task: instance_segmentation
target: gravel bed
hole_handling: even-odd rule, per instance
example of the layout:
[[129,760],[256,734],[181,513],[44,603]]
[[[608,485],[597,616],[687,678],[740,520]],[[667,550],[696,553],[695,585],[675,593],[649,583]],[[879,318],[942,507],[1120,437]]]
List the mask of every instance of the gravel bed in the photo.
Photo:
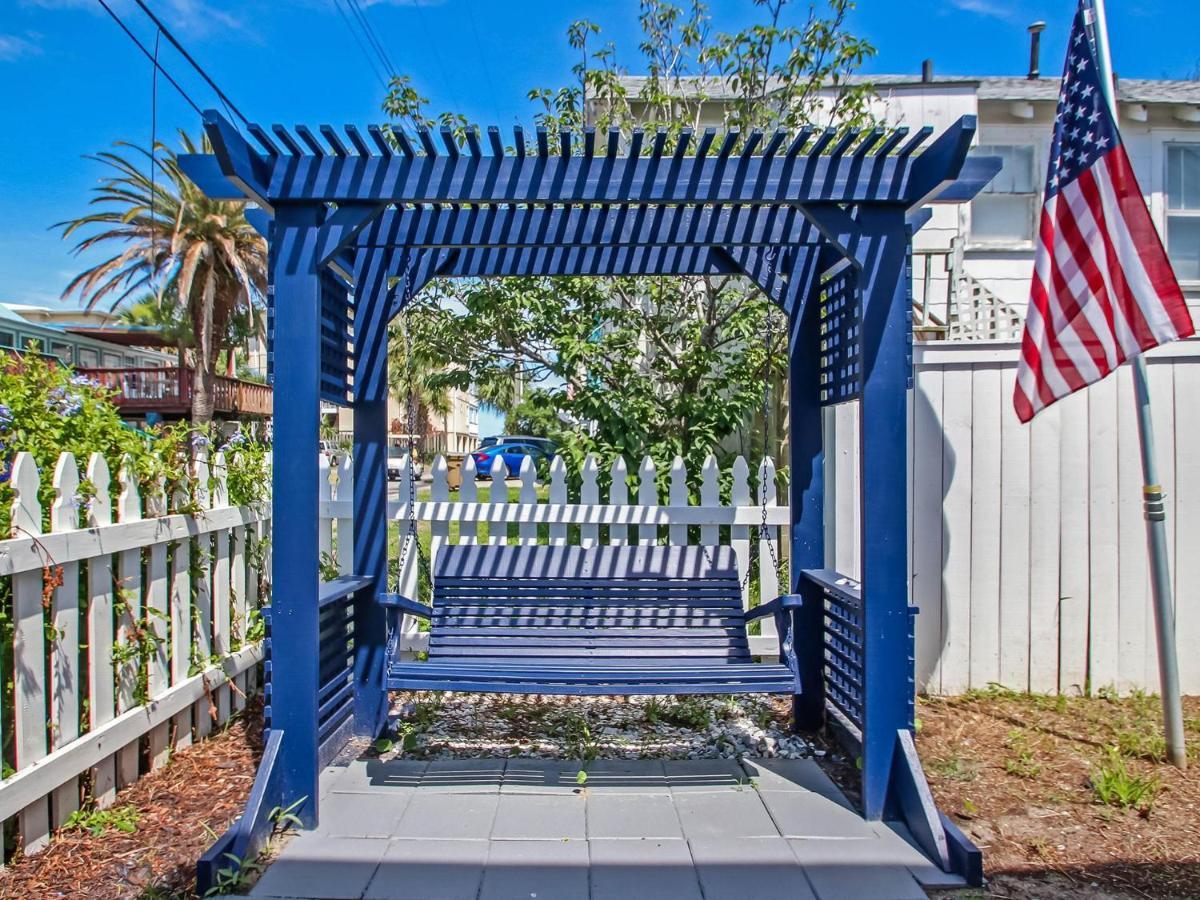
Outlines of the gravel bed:
[[570,697],[416,693],[394,695],[388,737],[377,743],[376,753],[383,758],[468,758],[506,756],[575,759],[613,758],[622,759],[778,758],[791,759],[825,756],[825,751],[789,732],[790,699],[764,695],[676,697]]

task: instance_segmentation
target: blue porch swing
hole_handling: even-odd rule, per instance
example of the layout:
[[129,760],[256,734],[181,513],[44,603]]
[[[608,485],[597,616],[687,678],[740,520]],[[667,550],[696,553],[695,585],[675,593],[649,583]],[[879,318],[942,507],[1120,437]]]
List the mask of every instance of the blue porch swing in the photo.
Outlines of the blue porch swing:
[[[318,821],[318,773],[353,735],[375,737],[385,723],[388,689],[585,694],[778,692],[792,695],[797,729],[835,728],[861,758],[863,815],[900,814],[935,862],[978,878],[979,854],[933,807],[913,747],[913,616],[907,579],[907,393],[911,378],[910,235],[929,218],[925,204],[969,200],[998,171],[998,160],[966,158],[976,125],[968,115],[931,141],[932,128],[801,131],[656,134],[515,132],[508,151],[497,128],[467,131],[462,147],[450,130],[393,131],[248,125],[245,136],[215,111],[204,120],[215,155],[181,157],[181,168],[214,199],[248,199],[270,246],[271,355],[275,393],[272,604],[269,617],[266,750],[245,815],[202,859],[201,880],[223,853],[250,856],[269,833],[268,810],[295,804],[306,828]],[[387,324],[433,278],[529,276],[737,275],[749,278],[786,314],[789,328],[791,579],[788,594],[743,614],[736,566],[726,547],[449,547],[438,556],[432,607],[384,593],[387,576]],[[825,568],[823,407],[860,402],[861,584]],[[354,407],[353,576],[318,583],[318,413],[321,402]],[[400,614],[427,615],[433,622],[428,662],[400,661],[395,627]],[[751,663],[745,624],[774,615],[782,643],[779,663]]]

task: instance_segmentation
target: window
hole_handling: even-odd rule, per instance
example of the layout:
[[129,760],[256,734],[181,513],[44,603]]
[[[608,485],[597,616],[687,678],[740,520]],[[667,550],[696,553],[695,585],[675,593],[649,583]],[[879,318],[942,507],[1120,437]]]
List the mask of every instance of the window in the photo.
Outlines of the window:
[[103,367],[108,368],[121,368],[121,357],[117,354],[105,352],[103,355]]
[[15,348],[16,344],[16,336],[15,332],[6,330],[0,330],[0,347],[7,348]]
[[73,349],[71,345],[59,342],[50,342],[50,354],[56,357],[63,363],[69,365],[73,362]]
[[982,145],[972,151],[973,155],[999,157],[1003,160],[1003,167],[992,182],[986,186],[971,204],[971,242],[977,245],[998,244],[1031,243],[1034,238],[1040,195],[1035,166],[1035,148],[1031,145]]
[[80,347],[78,351],[79,365],[86,368],[95,368],[99,366],[99,353],[94,349],[90,348]]
[[1169,256],[1177,276],[1182,281],[1200,282],[1200,144],[1177,144],[1167,146],[1167,247]]

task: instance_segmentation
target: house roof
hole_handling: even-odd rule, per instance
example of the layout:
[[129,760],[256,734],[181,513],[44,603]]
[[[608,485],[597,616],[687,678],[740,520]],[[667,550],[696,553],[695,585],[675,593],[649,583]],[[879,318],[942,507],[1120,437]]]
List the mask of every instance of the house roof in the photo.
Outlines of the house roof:
[[[1055,76],[1032,79],[1022,76],[935,76],[930,82],[923,82],[919,75],[883,74],[879,75],[853,75],[845,80],[848,85],[871,84],[879,88],[900,87],[975,86],[979,100],[1057,100],[1061,80]],[[1200,104],[1200,80],[1118,79],[1118,99],[1123,102],[1144,103]],[[691,100],[702,95],[715,102],[733,99],[736,95],[722,78],[690,78],[682,81],[680,95]],[[619,81],[631,97],[639,96],[649,79],[645,76],[624,76]],[[771,90],[779,87],[779,80],[772,80]]]

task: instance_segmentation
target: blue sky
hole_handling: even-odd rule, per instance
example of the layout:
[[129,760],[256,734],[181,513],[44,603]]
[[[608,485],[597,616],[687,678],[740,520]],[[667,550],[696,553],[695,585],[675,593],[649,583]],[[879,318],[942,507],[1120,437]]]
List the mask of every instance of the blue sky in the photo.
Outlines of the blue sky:
[[[150,125],[150,66],[94,0],[0,0],[0,107],[5,114],[0,134],[0,300],[52,304],[82,263],[50,226],[83,210],[101,169],[83,156],[109,147],[116,140],[148,141]],[[359,0],[398,70],[410,74],[435,111],[461,109],[472,121],[503,124],[531,120],[532,109],[525,96],[529,88],[564,84],[575,57],[563,35],[571,20],[591,18],[617,46],[622,64],[636,70],[637,1],[627,0]],[[380,84],[331,0],[147,0],[248,117],[267,122],[367,122],[379,120]],[[1026,24],[1046,19],[1042,71],[1057,71],[1075,0],[860,0],[851,27],[879,49],[865,71],[880,73],[914,72],[930,56],[941,74],[1022,74],[1028,59]],[[1200,5],[1193,0],[1109,0],[1114,66],[1125,77],[1190,77],[1200,63]],[[197,127],[197,117],[170,87],[160,82],[159,134]],[[715,27],[726,31],[745,26],[753,10],[751,0],[713,0]],[[168,47],[161,59],[203,107],[213,105],[215,97]],[[153,30],[131,0],[109,1],[143,39],[153,43]],[[796,2],[798,16],[808,5]]]
[[[6,114],[0,133],[0,300],[53,304],[81,263],[50,226],[83,210],[101,168],[82,157],[121,140],[147,141],[150,127],[150,66],[94,0],[0,0],[0,107]],[[566,80],[573,57],[563,36],[568,23],[581,17],[596,20],[633,68],[637,38],[634,0],[360,0],[398,69],[412,75],[434,110],[461,109],[474,121],[507,124],[532,116],[525,92],[533,86],[556,86]],[[250,118],[271,122],[375,122],[382,88],[331,0],[149,0],[153,7]],[[1025,25],[1040,17],[1048,22],[1042,70],[1056,71],[1074,0],[860,0],[852,25],[880,50],[868,72],[914,72],[928,56],[944,74],[1020,74],[1028,61]],[[1116,70],[1128,77],[1186,77],[1195,71],[1200,53],[1193,38],[1200,32],[1200,4],[1186,0],[1109,0]],[[159,130],[168,136],[177,127],[196,128],[196,115],[169,87],[160,83]],[[164,49],[162,60],[204,107],[215,98],[174,53]],[[734,29],[746,23],[752,0],[718,0],[713,5],[717,28]],[[112,0],[115,9],[149,41],[154,34],[130,0]]]

